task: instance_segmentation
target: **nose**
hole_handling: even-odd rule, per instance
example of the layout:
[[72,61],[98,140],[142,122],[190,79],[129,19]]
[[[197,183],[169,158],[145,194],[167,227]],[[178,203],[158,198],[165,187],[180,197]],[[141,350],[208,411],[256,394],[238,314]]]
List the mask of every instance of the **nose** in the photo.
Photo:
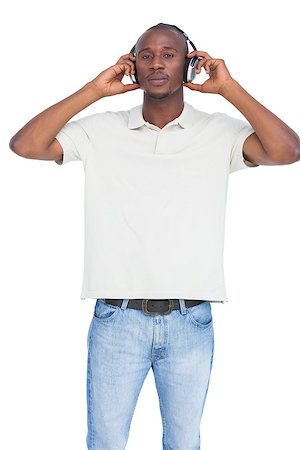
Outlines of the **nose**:
[[162,68],[164,68],[164,62],[161,56],[159,55],[155,56],[154,55],[151,61],[150,66],[150,67],[156,70]]

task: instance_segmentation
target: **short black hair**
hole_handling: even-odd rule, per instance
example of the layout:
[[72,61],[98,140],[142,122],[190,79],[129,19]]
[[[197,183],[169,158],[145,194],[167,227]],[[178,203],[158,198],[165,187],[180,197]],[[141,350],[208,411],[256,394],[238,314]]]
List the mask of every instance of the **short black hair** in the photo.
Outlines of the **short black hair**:
[[[171,30],[177,32],[177,34],[181,36],[181,38],[185,40],[186,48],[186,53],[189,53],[188,45],[187,40],[185,36],[183,31],[181,29],[174,25],[163,23],[159,23],[147,29],[140,37],[145,33],[153,29],[162,28],[166,28]],[[137,44],[137,43],[140,38],[139,38],[136,43],[134,47],[135,49]]]

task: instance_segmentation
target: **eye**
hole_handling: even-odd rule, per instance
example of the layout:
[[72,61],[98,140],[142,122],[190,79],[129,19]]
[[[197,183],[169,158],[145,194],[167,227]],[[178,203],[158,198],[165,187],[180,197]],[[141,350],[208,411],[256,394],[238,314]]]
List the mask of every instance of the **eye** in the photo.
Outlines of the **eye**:
[[171,54],[164,54],[164,56],[168,57],[172,57],[171,58],[175,55]]
[[142,59],[148,59],[149,56],[150,58],[150,55],[144,55],[143,54]]

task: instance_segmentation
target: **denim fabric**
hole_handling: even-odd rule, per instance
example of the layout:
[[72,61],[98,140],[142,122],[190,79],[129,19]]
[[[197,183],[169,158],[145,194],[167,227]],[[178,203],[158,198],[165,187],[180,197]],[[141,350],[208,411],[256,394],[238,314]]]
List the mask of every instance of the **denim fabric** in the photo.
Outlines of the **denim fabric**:
[[162,450],[200,450],[200,423],[209,385],[214,349],[214,336],[211,306],[209,301],[186,309],[184,300],[180,298],[180,308],[167,315],[148,316],[141,310],[127,308],[128,300],[124,299],[121,306],[108,305],[103,299],[97,299],[88,334],[87,399],[88,424],[87,443],[88,450],[125,450],[128,439],[131,422],[142,385],[150,368],[153,372],[158,395],[163,428],[162,441]]

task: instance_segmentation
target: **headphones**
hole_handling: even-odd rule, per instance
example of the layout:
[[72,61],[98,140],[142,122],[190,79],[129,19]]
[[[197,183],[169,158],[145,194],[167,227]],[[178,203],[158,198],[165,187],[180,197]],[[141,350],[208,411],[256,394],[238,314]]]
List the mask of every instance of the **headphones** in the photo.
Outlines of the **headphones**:
[[[197,57],[187,58],[186,56],[185,61],[183,76],[183,81],[186,82],[192,82],[194,79],[196,75],[196,71],[198,62],[199,62],[199,58]],[[192,41],[188,38],[188,36],[184,31],[177,27],[178,26],[162,23],[160,23],[155,26],[162,25],[167,25],[177,29],[178,31],[182,33],[188,43],[189,42],[191,46],[192,46],[194,50],[197,50],[195,46]],[[135,74],[130,74],[130,77],[133,83],[138,83],[138,78],[136,69],[136,65],[134,62],[135,68]],[[135,57],[137,55],[135,51],[135,44],[130,51],[130,53],[133,53]],[[145,31],[147,31],[155,27],[152,27]],[[188,49],[188,45],[187,43],[187,47]]]

